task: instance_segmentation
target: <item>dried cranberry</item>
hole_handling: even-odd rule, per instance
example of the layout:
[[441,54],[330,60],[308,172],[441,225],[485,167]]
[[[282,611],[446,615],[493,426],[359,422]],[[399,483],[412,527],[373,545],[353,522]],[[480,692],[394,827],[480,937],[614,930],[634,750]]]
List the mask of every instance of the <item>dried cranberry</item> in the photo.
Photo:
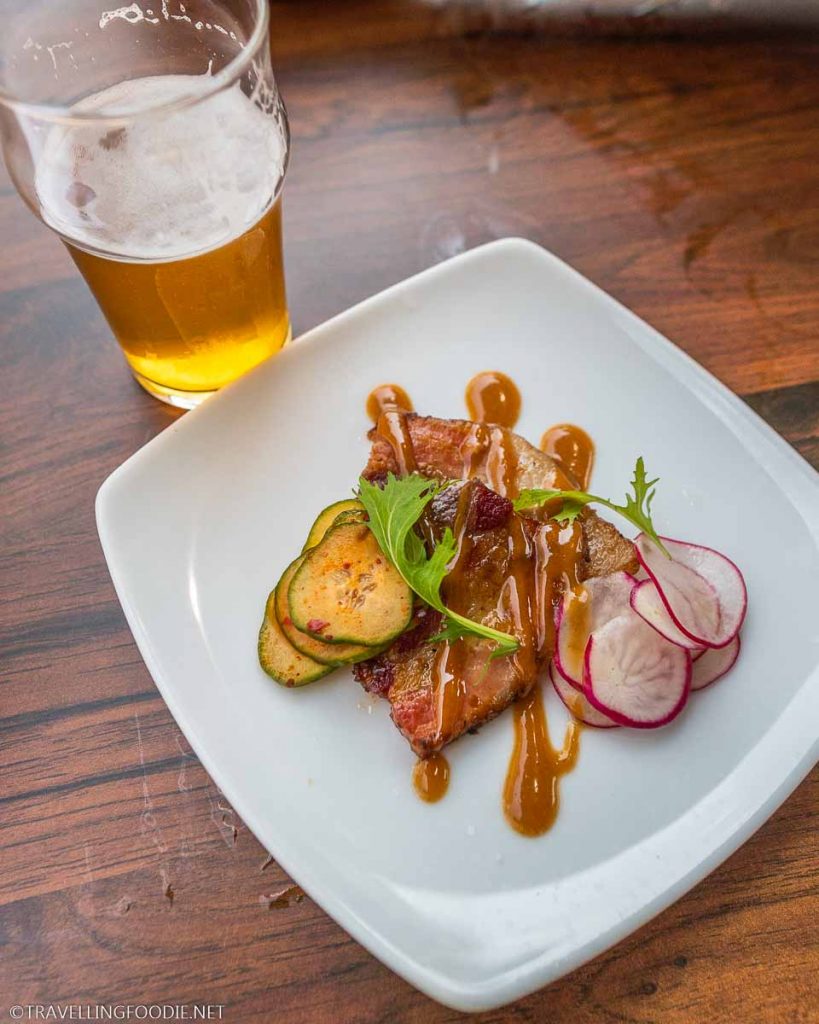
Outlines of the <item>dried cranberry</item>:
[[506,525],[513,511],[512,501],[483,486],[476,488],[473,499],[474,532],[483,532],[502,527]]

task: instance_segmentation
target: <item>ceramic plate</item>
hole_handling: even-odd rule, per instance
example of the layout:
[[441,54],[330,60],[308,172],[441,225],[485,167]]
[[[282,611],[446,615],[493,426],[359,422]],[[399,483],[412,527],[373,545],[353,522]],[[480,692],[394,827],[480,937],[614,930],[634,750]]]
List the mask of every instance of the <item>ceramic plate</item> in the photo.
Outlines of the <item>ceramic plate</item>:
[[[512,238],[469,252],[388,290],[323,325],[162,433],[112,474],[97,495],[97,523],[111,575],[140,651],[167,704],[210,774],[260,841],[325,911],[384,963],[433,998],[462,1011],[491,1008],[525,995],[597,955],[671,903],[735,850],[784,800],[816,760],[819,705],[819,475],[740,401],[671,343],[557,259],[531,243]],[[751,601],[741,659],[729,678],[695,697],[678,721],[660,731],[584,731],[578,768],[562,780],[562,806],[555,828],[539,839],[522,838],[506,825],[499,800],[514,731],[509,713],[447,750],[453,774],[448,796],[435,806],[417,800],[410,781],[413,758],[382,703],[368,697],[344,670],[301,690],[282,689],[264,675],[256,661],[256,637],[266,595],[302,544],[312,516],[333,500],[348,496],[366,459],[364,398],[380,382],[401,383],[421,412],[446,417],[464,416],[464,386],[472,375],[484,369],[501,369],[518,382],[524,400],[518,431],[536,443],[546,426],[568,420],[584,426],[597,442],[596,493],[623,495],[637,454],[662,478],[654,512],[660,531],[711,545],[731,556],[745,571]],[[560,743],[565,714],[549,687],[547,706],[552,736]]]

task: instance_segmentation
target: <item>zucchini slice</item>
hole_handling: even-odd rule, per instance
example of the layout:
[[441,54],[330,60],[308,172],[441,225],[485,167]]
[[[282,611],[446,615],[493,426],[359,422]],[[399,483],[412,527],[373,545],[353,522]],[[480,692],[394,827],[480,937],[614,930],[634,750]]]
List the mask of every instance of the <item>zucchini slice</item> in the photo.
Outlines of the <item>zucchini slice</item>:
[[412,592],[381,550],[367,524],[345,523],[330,528],[319,545],[306,553],[304,560],[293,576],[288,593],[288,606],[291,620],[297,629],[329,644],[351,643],[372,646],[386,644],[404,631],[411,619],[413,607]]
[[363,509],[350,509],[341,512],[333,521],[332,526],[337,526],[348,522],[363,523],[367,521],[367,516]]
[[306,633],[302,633],[294,626],[289,614],[288,601],[288,590],[293,577],[306,557],[300,554],[285,571],[275,589],[274,607],[275,615],[282,632],[293,647],[302,654],[320,663],[331,666],[349,664],[372,657],[378,652],[375,648],[359,644],[332,644],[318,640]]
[[262,669],[278,683],[287,687],[298,687],[314,681],[332,672],[332,667],[318,662],[302,654],[291,645],[279,627],[274,610],[275,590],[267,598],[264,619],[259,633],[258,646],[258,656]]
[[328,506],[321,511],[311,527],[306,541],[302,550],[303,553],[316,546],[322,539],[331,526],[338,515],[344,512],[354,510],[363,511],[363,507],[357,499],[343,499]]

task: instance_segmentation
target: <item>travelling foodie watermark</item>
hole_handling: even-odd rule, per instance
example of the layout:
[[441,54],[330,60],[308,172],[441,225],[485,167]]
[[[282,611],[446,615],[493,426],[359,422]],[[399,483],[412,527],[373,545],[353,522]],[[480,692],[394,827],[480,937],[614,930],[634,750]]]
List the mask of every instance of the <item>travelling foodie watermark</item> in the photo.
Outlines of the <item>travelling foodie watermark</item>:
[[153,1004],[14,1004],[8,1010],[8,1017],[14,1021],[213,1021],[223,1020],[224,1004],[184,1004],[160,1003]]

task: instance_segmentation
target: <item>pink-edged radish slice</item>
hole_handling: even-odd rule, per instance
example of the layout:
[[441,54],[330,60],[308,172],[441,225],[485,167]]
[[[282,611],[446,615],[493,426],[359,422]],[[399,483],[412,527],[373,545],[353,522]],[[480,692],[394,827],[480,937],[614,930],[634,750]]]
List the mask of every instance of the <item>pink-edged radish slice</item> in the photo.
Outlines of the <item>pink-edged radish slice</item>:
[[584,660],[584,692],[590,703],[600,711],[621,724],[639,728],[655,728],[666,724],[675,718],[685,705],[690,687],[692,667],[689,651],[670,643],[630,609],[610,621],[589,637]]
[[565,593],[557,614],[554,661],[560,675],[577,690],[582,690],[583,660],[586,646],[589,635],[627,608],[631,592],[635,584],[634,578],[628,572],[617,572],[608,576],[589,579],[578,587]]
[[740,630],[747,608],[747,591],[742,574],[732,561],[713,549],[664,537],[660,538],[672,557],[668,558],[644,533],[635,540],[635,547],[639,560],[655,583],[659,594],[676,627],[698,646],[719,648],[728,645]]
[[[631,592],[630,601],[632,610],[670,642],[691,651],[693,656],[694,652],[700,652],[704,649],[678,628],[671,617],[653,580],[649,578],[637,583]],[[716,606],[716,596],[712,598]],[[716,615],[720,614],[717,606]]]
[[692,662],[696,662],[698,660],[709,650],[717,650],[712,648],[697,648],[690,651],[692,659]]
[[695,660],[692,671],[691,686],[692,691],[701,690],[720,679],[733,667],[740,653],[740,638],[738,634],[723,648],[712,648],[702,652]]
[[550,661],[549,670],[550,678],[554,688],[562,702],[573,716],[582,723],[595,728],[615,728],[619,727],[617,723],[590,704],[583,693],[574,688],[561,676],[554,663]]

